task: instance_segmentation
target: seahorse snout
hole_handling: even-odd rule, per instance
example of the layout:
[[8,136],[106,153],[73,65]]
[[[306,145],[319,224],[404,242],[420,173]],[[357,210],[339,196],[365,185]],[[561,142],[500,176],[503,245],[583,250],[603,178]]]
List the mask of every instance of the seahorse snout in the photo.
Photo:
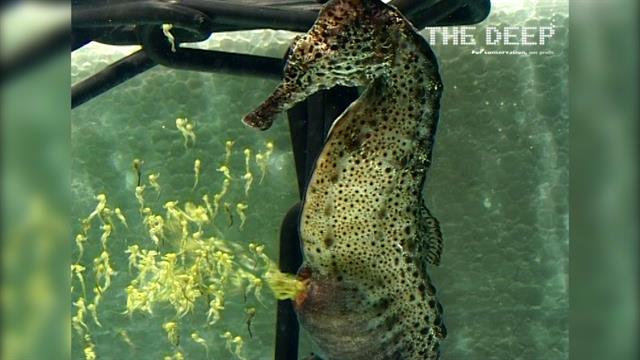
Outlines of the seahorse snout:
[[248,126],[262,130],[265,130],[271,127],[277,115],[291,106],[290,102],[292,97],[291,87],[284,83],[281,83],[267,99],[260,106],[250,113],[245,116],[242,121]]
[[248,126],[262,130],[266,130],[271,127],[273,123],[273,119],[274,115],[272,114],[267,114],[267,109],[261,107],[246,115],[242,120]]

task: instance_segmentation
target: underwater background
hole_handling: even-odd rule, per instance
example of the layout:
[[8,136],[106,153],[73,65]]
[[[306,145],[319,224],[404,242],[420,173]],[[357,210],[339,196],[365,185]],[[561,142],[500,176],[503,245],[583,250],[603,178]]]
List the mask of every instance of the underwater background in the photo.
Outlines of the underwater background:
[[[442,359],[568,359],[568,156],[569,139],[568,90],[568,3],[564,1],[521,1],[494,1],[491,15],[473,31],[481,42],[474,46],[432,44],[440,65],[444,88],[434,158],[424,191],[428,206],[441,223],[445,247],[441,267],[430,269],[444,308],[448,335],[442,346]],[[110,209],[120,208],[127,219],[127,228],[116,220],[107,244],[114,273],[110,288],[103,293],[97,312],[101,328],[87,312],[84,319],[99,359],[161,358],[179,353],[191,359],[221,358],[272,359],[274,345],[275,301],[266,283],[257,297],[254,288],[246,297],[242,286],[228,286],[220,320],[209,326],[207,316],[209,299],[202,297],[188,314],[176,320],[176,311],[167,303],[153,306],[153,315],[138,311],[126,316],[127,291],[137,271],[130,272],[127,250],[132,244],[147,249],[156,249],[145,227],[135,194],[136,178],[132,163],[135,158],[143,161],[144,202],[155,213],[164,216],[166,201],[202,203],[202,195],[219,193],[225,177],[219,169],[225,162],[227,141],[234,141],[229,164],[232,182],[221,204],[229,203],[229,211],[220,210],[206,234],[243,247],[235,256],[240,259],[252,243],[265,245],[265,254],[276,262],[280,223],[288,209],[299,200],[286,118],[282,115],[270,130],[262,133],[246,127],[239,120],[268,96],[278,82],[258,78],[175,70],[157,66],[72,111],[72,215],[74,234],[82,233],[81,221],[97,207],[96,195],[105,193]],[[282,58],[295,33],[266,30],[215,34],[201,47]],[[477,50],[531,50],[531,46],[501,45],[483,46],[486,27],[553,26],[555,34],[542,48],[545,54],[494,54]],[[112,47],[93,43],[72,54],[72,83],[89,76],[137,47]],[[82,258],[88,305],[94,297],[92,259],[100,256],[102,231],[96,221],[87,237]],[[193,124],[196,141],[185,146],[183,136],[176,126],[176,118],[186,118]],[[86,342],[73,331],[72,358],[83,358]],[[176,321],[181,335],[178,349],[172,342],[163,324]],[[269,141],[275,148],[266,161],[264,180],[254,154],[267,154]],[[245,149],[250,149],[251,188],[245,193]],[[147,181],[147,175],[159,173],[160,196]],[[243,348],[234,355],[238,342],[227,344],[226,331],[242,339]],[[302,334],[300,358],[310,353],[312,346]],[[245,224],[240,228],[239,203],[247,205]],[[72,302],[82,295],[81,287],[74,277]],[[194,160],[202,162],[198,182],[195,188]],[[249,335],[246,308],[255,308]],[[207,348],[190,337],[195,331],[207,344]],[[81,254],[74,244],[72,263]],[[78,306],[71,305],[71,315],[77,314]]]

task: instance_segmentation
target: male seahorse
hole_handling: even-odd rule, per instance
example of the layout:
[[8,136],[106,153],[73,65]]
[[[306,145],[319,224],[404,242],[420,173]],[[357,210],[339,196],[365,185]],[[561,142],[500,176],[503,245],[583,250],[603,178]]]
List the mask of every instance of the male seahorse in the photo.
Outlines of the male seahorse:
[[363,93],[335,122],[318,159],[306,191],[299,226],[305,260],[298,277],[307,281],[306,290],[295,299],[295,307],[300,321],[315,342],[323,359],[353,360],[438,359],[439,343],[447,335],[442,320],[442,308],[436,298],[435,289],[427,273],[427,263],[438,265],[442,249],[442,239],[437,220],[430,213],[422,200],[422,189],[430,162],[442,87],[435,56],[426,42],[396,9],[377,0],[334,0],[326,3],[310,31],[296,40],[289,55],[282,83],[260,107],[244,118],[245,124],[265,130],[270,126],[275,116],[318,90],[338,85],[365,86]]

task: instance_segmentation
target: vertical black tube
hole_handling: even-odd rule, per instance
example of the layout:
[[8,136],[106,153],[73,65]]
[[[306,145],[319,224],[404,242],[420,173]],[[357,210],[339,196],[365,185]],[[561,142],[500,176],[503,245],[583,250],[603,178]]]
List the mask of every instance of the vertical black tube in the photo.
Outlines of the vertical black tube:
[[[274,359],[279,360],[298,360],[298,348],[299,326],[297,319],[291,300],[278,301],[277,308],[277,323],[276,328],[275,351]],[[302,256],[298,232],[298,223],[300,207],[300,202],[291,208],[286,215],[282,223],[280,236],[279,255],[279,267],[281,271],[288,273],[296,273],[302,262]]]
[[307,101],[302,102],[297,104],[287,112],[291,140],[297,177],[298,188],[301,199],[306,185],[306,177],[307,167],[306,162],[308,157],[307,154],[308,149],[307,144],[308,112],[307,114]]

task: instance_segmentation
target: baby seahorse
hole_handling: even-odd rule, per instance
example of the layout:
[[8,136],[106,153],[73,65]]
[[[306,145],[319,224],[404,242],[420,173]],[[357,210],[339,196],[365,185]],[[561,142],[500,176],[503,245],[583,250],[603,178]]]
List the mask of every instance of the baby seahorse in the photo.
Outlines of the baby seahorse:
[[442,320],[442,308],[436,297],[436,291],[427,272],[427,264],[439,265],[442,248],[442,238],[438,222],[430,213],[423,201],[422,192],[426,174],[430,164],[442,87],[435,56],[427,43],[397,9],[378,0],[332,0],[324,5],[317,20],[308,33],[296,39],[288,58],[283,81],[269,98],[243,120],[246,124],[264,130],[271,126],[275,115],[319,90],[339,85],[364,86],[364,92],[335,122],[326,140],[306,190],[299,226],[305,261],[298,274],[307,284],[306,290],[297,296],[294,303],[299,319],[316,344],[320,357],[326,360],[394,360],[439,359],[439,343],[447,336]]

